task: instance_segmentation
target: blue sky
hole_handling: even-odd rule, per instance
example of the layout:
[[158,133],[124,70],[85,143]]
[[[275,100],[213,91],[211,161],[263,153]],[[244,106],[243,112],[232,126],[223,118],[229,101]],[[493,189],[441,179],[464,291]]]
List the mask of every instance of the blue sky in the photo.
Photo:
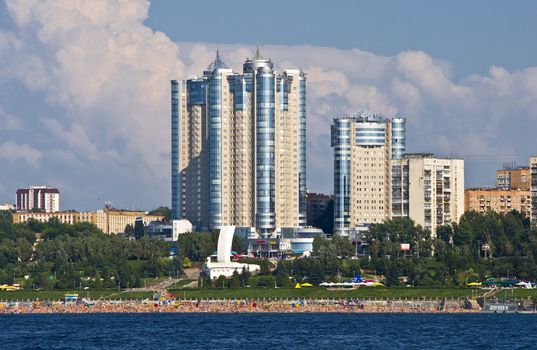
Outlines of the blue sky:
[[270,1],[261,6],[252,1],[189,1],[155,0],[150,5],[144,0],[30,0],[5,0],[0,2],[0,165],[0,202],[13,202],[16,188],[36,184],[57,186],[62,194],[62,209],[92,210],[102,207],[104,200],[110,200],[116,207],[149,209],[170,203],[169,80],[200,74],[213,58],[217,44],[225,61],[237,72],[259,42],[263,55],[273,58],[277,69],[302,68],[308,75],[308,189],[313,191],[332,192],[332,151],[329,145],[329,126],[333,116],[353,113],[363,106],[386,115],[407,117],[407,146],[409,152],[433,152],[440,155],[463,157],[466,161],[466,187],[494,185],[494,170],[511,161],[526,164],[530,155],[537,153],[537,46],[537,1]]
[[193,41],[248,44],[299,45],[304,44],[333,47],[345,49],[356,48],[386,56],[391,56],[402,50],[423,50],[432,56],[452,63],[456,77],[485,73],[491,65],[499,65],[511,70],[535,65],[537,46],[534,42],[537,37],[537,1],[530,0],[514,1],[479,0],[473,1],[462,0],[444,1],[417,0],[401,1],[288,1],[276,0],[260,10],[256,1],[234,1],[224,4],[217,0],[184,2],[171,0],[158,0],[151,4],[149,16],[145,23],[152,28],[164,32],[176,41]]

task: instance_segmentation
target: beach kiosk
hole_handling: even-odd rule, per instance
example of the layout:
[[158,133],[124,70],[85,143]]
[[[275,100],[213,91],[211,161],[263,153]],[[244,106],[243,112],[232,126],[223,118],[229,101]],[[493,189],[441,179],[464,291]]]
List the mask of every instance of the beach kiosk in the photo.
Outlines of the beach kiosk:
[[69,293],[64,295],[64,303],[66,303],[77,302],[79,299],[79,295],[74,293]]

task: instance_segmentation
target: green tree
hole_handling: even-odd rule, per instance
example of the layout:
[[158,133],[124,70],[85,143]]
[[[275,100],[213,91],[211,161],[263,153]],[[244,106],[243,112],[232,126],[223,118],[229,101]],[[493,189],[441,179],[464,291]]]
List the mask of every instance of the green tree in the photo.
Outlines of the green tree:
[[400,279],[401,275],[399,267],[396,261],[392,260],[389,264],[387,268],[386,275],[386,285],[389,286],[396,286],[400,284]]
[[231,279],[229,281],[229,287],[235,289],[240,287],[241,285],[241,281],[239,273],[235,270],[232,275]]
[[160,216],[164,216],[164,220],[170,220],[172,217],[172,211],[170,208],[163,206],[161,206],[157,208],[152,210],[147,214],[149,215]]
[[214,287],[219,289],[221,288],[223,289],[228,287],[228,282],[226,277],[222,275],[220,275],[214,282]]
[[249,285],[250,283],[251,273],[248,269],[244,268],[243,269],[239,277],[240,277],[241,287],[245,287]]
[[256,280],[256,286],[261,287],[274,287],[275,285],[275,280],[273,276],[257,276],[255,280]]

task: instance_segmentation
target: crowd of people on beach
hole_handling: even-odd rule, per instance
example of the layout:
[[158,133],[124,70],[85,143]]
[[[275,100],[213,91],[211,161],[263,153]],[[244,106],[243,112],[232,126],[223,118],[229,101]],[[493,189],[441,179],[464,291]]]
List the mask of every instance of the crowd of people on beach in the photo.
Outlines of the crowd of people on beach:
[[469,310],[457,305],[445,306],[434,302],[424,303],[378,303],[365,301],[329,300],[297,300],[293,301],[285,300],[274,301],[246,300],[176,300],[156,301],[146,300],[114,301],[102,300],[92,301],[87,300],[76,302],[45,302],[41,301],[31,302],[16,302],[0,303],[0,313],[9,314],[38,314],[61,313],[147,313],[158,312],[181,313],[195,313],[199,312],[214,313],[272,312],[277,313],[302,312],[309,313],[452,313],[473,312],[477,310]]

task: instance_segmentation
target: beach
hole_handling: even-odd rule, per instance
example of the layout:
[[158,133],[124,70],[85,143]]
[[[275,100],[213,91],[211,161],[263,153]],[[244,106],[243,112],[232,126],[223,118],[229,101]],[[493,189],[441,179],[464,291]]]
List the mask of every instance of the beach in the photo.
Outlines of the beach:
[[7,314],[59,314],[74,313],[78,314],[87,313],[225,313],[360,313],[465,313],[478,312],[478,309],[466,309],[458,302],[446,302],[419,300],[372,301],[352,300],[326,300],[317,299],[313,300],[178,300],[156,301],[145,300],[135,301],[116,301],[104,300],[72,302],[63,302],[59,301],[51,302],[44,301],[24,302],[0,302],[0,313]]

